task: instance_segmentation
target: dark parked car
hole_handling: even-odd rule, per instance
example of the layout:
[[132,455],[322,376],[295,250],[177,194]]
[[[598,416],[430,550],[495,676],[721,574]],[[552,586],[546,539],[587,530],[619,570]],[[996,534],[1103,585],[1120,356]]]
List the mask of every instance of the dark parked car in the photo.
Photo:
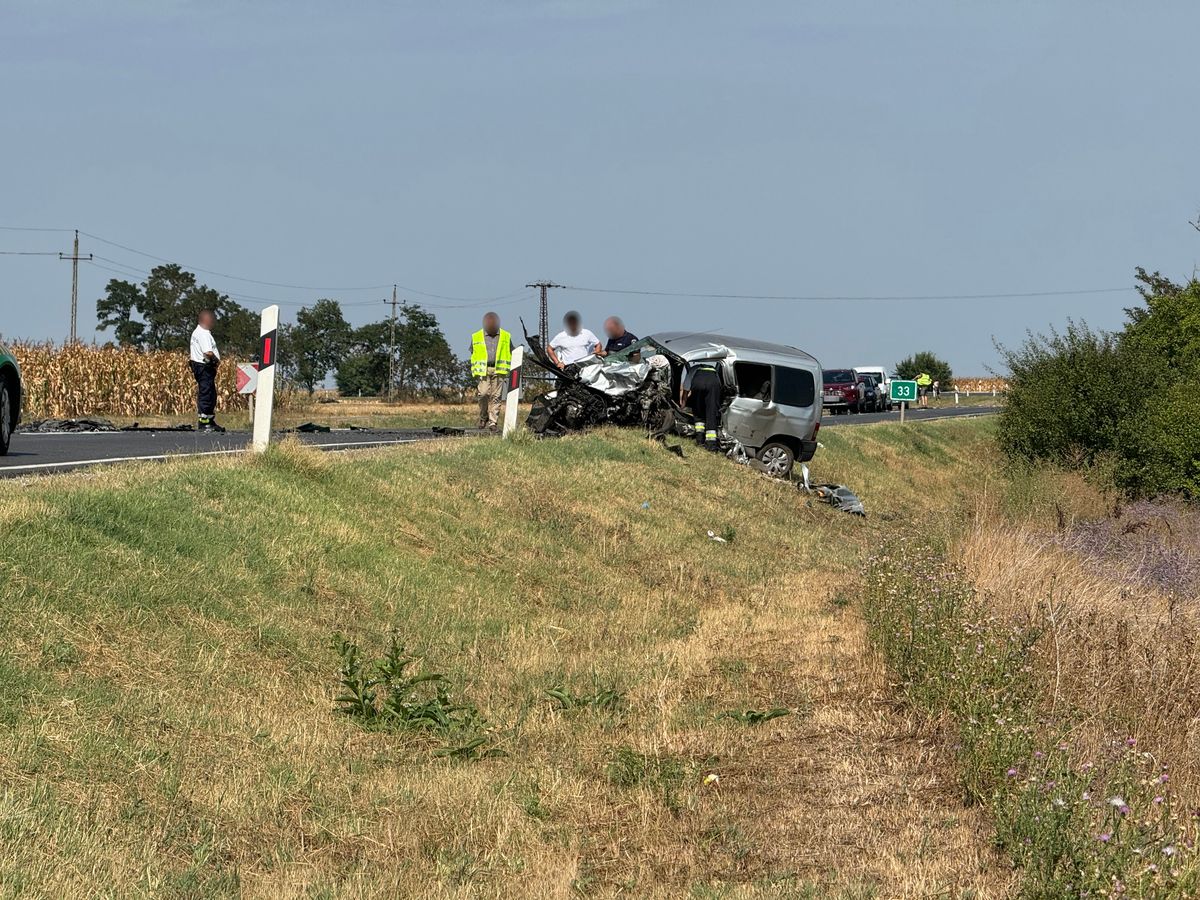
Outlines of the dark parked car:
[[7,348],[0,344],[0,456],[8,452],[11,436],[19,422],[22,397],[22,385],[18,364]]
[[864,387],[864,399],[860,411],[884,412],[886,408],[886,401],[884,391],[875,375],[859,374],[858,379]]
[[825,369],[823,373],[823,406],[834,412],[859,411],[864,407],[865,388],[859,381],[857,373],[852,369]]

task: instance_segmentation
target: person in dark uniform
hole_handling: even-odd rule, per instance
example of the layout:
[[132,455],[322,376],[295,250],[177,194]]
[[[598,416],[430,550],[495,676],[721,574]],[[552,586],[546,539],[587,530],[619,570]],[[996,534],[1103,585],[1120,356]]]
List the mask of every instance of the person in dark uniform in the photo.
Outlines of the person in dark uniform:
[[627,330],[622,320],[616,316],[612,316],[605,320],[603,328],[607,338],[606,346],[596,355],[605,356],[623,351],[638,340],[637,336]]
[[722,388],[721,378],[716,363],[711,361],[701,361],[688,364],[681,384],[680,405],[691,408],[695,421],[696,439],[711,451],[719,449],[718,441]]
[[197,384],[197,402],[199,430],[203,432],[225,432],[224,428],[215,422],[215,408],[217,399],[216,380],[217,371],[220,361],[220,354],[211,330],[215,322],[215,313],[208,308],[199,312],[197,326],[191,335],[190,346],[190,365]]

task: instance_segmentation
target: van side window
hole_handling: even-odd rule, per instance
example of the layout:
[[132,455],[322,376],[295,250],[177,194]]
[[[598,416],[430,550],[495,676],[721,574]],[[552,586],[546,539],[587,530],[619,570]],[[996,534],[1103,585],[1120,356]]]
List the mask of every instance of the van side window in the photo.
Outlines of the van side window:
[[771,397],[771,387],[772,371],[770,366],[755,363],[743,362],[735,362],[734,366],[738,395],[745,398],[769,401]]
[[774,389],[775,401],[779,404],[798,407],[808,407],[813,405],[815,398],[815,383],[812,373],[806,370],[775,366],[775,385]]

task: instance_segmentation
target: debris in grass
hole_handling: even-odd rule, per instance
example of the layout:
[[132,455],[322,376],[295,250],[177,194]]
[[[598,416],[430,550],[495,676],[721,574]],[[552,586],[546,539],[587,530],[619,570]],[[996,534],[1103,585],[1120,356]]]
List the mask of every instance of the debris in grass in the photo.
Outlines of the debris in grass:
[[710,530],[707,533],[708,538],[716,542],[723,543],[729,542],[724,537],[717,535],[714,531]]

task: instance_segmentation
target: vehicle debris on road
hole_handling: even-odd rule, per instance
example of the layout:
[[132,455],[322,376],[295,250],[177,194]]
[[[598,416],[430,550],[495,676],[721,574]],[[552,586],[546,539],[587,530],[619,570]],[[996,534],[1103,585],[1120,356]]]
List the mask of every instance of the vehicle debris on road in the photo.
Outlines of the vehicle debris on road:
[[129,432],[193,432],[196,428],[189,424],[161,426],[143,426],[136,422],[126,426],[118,426],[106,419],[90,418],[75,418],[73,419],[51,419],[35,420],[21,425],[17,430],[22,433],[106,433]]

